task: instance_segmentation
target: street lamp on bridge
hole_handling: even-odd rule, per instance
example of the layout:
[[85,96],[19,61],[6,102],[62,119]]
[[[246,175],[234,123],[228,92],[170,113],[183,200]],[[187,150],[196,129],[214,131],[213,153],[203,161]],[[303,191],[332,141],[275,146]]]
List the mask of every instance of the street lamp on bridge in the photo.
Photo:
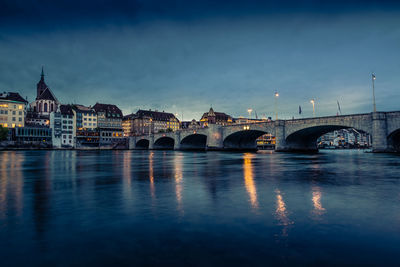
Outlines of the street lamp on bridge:
[[374,83],[376,79],[376,77],[374,73],[372,73],[372,81],[373,97],[373,111],[376,112],[376,107],[375,96],[375,92]]
[[278,120],[278,113],[277,106],[277,102],[279,95],[279,94],[276,90],[274,96],[275,100],[274,103],[275,115],[275,119]]
[[252,109],[250,107],[247,111],[249,114],[249,119],[251,119],[251,115]]
[[315,99],[311,99],[310,102],[312,104],[313,108],[313,117],[315,117]]

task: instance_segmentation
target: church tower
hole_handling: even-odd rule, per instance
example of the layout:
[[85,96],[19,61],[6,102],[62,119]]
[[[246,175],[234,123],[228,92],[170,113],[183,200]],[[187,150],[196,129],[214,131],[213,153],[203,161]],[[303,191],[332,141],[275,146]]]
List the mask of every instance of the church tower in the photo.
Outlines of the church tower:
[[40,99],[39,98],[48,87],[45,82],[44,79],[44,71],[42,66],[41,78],[39,82],[37,84],[37,95],[36,100]]

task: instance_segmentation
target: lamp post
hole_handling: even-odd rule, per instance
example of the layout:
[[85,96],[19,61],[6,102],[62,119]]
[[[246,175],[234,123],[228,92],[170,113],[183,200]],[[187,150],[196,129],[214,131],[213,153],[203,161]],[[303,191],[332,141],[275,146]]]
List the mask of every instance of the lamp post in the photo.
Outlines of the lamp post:
[[249,119],[251,119],[251,115],[252,109],[250,107],[247,111],[249,114]]
[[277,102],[279,95],[280,94],[276,91],[275,90],[274,97],[274,103],[275,115],[275,119],[278,120],[278,113],[277,106]]
[[151,134],[152,128],[151,130],[152,126],[151,128],[152,122],[152,118],[150,118],[149,121],[149,137]]
[[376,107],[375,96],[375,92],[374,83],[376,79],[376,77],[374,73],[372,73],[372,81],[373,97],[373,111],[376,112]]
[[313,117],[315,117],[315,99],[311,99],[310,102],[312,104],[313,108]]

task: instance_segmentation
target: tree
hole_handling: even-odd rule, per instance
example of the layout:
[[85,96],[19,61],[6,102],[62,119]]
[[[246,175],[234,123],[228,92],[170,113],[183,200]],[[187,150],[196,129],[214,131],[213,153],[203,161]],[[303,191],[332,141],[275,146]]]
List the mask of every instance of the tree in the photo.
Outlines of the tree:
[[4,128],[4,127],[0,125],[0,141],[6,140],[8,136],[8,128]]

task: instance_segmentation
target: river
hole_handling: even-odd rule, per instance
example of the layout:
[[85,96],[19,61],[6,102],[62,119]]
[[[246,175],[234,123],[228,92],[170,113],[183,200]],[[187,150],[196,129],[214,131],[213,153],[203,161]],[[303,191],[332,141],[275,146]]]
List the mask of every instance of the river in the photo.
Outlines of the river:
[[0,257],[2,266],[29,265],[176,265],[210,266],[226,264],[230,265],[313,264],[366,264],[395,265],[400,263],[400,155],[366,153],[360,150],[342,150],[338,151],[322,151],[317,154],[297,154],[262,151],[253,153],[153,151],[0,151]]

